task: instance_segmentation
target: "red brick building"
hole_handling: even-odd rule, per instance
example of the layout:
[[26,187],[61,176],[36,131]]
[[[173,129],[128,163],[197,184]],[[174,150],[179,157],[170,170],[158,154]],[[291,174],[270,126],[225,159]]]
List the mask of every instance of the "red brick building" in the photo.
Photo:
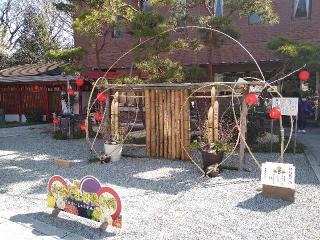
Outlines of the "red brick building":
[[[271,51],[267,49],[266,45],[271,39],[280,35],[286,36],[293,39],[320,43],[320,29],[319,25],[320,19],[320,0],[274,0],[274,8],[278,13],[280,17],[280,23],[272,26],[257,23],[259,19],[255,16],[248,17],[244,17],[240,19],[235,19],[235,24],[237,29],[241,35],[240,41],[253,55],[261,65],[264,71],[268,71],[276,68],[280,64],[278,59],[273,56]],[[237,45],[233,42],[227,41],[222,47],[213,53],[214,65],[214,72],[239,72],[250,71],[256,69],[248,55]],[[124,33],[119,37],[116,38],[110,33],[107,39],[107,44],[101,57],[102,67],[106,69],[120,56],[133,46],[134,41],[130,35]],[[197,53],[186,51],[181,51],[173,55],[174,59],[186,65],[197,64],[207,64],[207,53],[205,49]],[[83,63],[90,68],[95,68],[96,64],[95,55],[93,50],[89,48],[87,43],[82,37],[76,36],[75,39],[76,46],[80,46],[86,48],[89,53],[83,58]],[[119,69],[129,69],[132,63],[132,57],[129,56],[122,60],[116,67]],[[205,9],[198,8],[192,10],[192,13],[200,15]],[[187,32],[176,33],[179,37],[183,37],[191,33]]]

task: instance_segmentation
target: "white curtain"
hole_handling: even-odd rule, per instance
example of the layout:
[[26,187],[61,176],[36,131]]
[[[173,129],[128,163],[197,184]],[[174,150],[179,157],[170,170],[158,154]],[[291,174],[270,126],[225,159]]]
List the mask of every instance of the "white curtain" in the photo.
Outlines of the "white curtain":
[[294,0],[294,16],[296,16],[296,14],[299,3],[300,0]]
[[[217,0],[215,1],[214,12],[215,17],[217,14],[217,12],[222,14],[220,15],[223,16],[224,2],[224,0]],[[221,9],[216,9],[219,7]],[[217,4],[220,3],[220,5]]]
[[310,0],[305,0],[306,2],[307,18],[308,16],[309,18],[310,10]]

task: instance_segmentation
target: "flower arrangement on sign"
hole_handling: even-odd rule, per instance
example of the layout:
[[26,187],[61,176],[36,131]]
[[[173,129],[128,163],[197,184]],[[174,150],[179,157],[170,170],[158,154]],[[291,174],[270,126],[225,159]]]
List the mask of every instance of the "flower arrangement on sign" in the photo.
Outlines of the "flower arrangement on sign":
[[122,223],[121,208],[122,208],[120,199],[117,193],[111,187],[104,187],[94,176],[87,176],[80,180],[75,180],[71,183],[68,179],[61,178],[63,177],[56,175],[49,179],[48,184],[48,207],[67,212],[71,214],[97,221],[103,224],[111,225],[117,228],[122,228]]

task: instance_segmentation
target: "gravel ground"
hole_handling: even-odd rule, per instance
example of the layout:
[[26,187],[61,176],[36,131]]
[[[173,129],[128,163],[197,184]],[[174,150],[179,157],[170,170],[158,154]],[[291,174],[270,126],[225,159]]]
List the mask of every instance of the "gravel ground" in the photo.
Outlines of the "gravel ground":
[[[9,211],[13,211],[17,214],[11,218],[12,221],[31,224],[30,219],[35,219],[91,239],[236,239],[320,239],[320,191],[319,184],[304,155],[286,155],[286,161],[296,165],[296,202],[292,204],[279,200],[265,199],[257,189],[259,185],[259,172],[249,159],[247,163],[250,172],[241,172],[224,170],[219,177],[210,179],[202,177],[200,173],[191,163],[187,162],[141,158],[124,158],[117,162],[104,165],[85,163],[90,156],[85,143],[81,140],[65,141],[59,141],[53,140],[43,126],[36,126],[5,129],[0,129],[0,214]],[[58,218],[52,218],[46,206],[46,187],[47,181],[54,173],[70,179],[80,179],[86,175],[93,175],[100,179],[103,183],[115,189],[121,197],[123,206],[123,227],[120,231],[109,227],[106,233],[100,233],[94,228],[99,227],[97,223],[70,215],[62,213]],[[53,164],[53,159],[64,159],[78,161],[71,169],[61,168]],[[275,154],[257,154],[259,161],[275,161],[277,157]],[[235,166],[232,159],[228,164]]]

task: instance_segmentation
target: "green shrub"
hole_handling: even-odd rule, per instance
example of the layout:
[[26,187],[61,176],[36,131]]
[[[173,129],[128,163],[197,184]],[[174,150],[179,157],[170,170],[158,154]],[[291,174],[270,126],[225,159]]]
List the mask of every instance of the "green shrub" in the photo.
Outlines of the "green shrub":
[[27,123],[39,123],[43,122],[43,112],[39,110],[35,109],[28,109],[25,113],[25,115]]

